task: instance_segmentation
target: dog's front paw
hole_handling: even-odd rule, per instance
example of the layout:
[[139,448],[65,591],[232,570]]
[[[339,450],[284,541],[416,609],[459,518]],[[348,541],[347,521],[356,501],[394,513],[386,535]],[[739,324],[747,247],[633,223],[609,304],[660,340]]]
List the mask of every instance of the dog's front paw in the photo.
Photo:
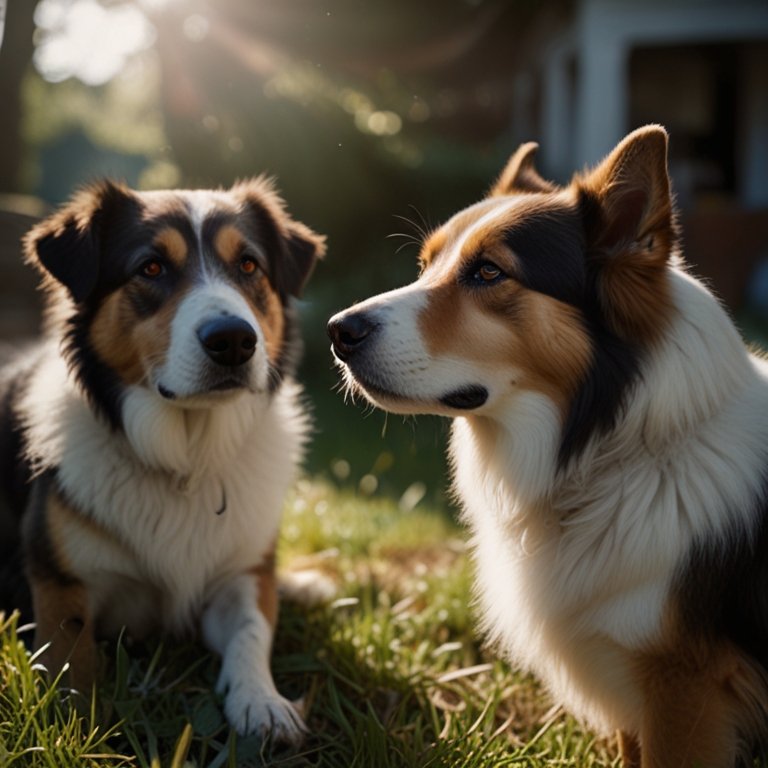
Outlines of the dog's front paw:
[[249,690],[247,685],[235,685],[227,694],[224,707],[227,719],[239,734],[244,735],[256,734],[264,738],[270,737],[273,742],[295,746],[300,745],[308,731],[297,706],[276,692],[270,692],[262,690]]

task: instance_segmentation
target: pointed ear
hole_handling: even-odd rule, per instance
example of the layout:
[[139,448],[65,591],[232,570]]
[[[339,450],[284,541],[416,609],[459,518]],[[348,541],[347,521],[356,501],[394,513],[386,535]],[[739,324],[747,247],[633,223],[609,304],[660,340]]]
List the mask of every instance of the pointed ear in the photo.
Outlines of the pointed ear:
[[35,226],[24,238],[25,255],[27,262],[33,264],[43,273],[66,287],[76,303],[82,302],[92,294],[99,282],[101,245],[101,225],[108,212],[113,206],[133,195],[127,188],[109,181],[104,181],[85,188],[74,195],[72,199],[55,213]]
[[552,192],[557,187],[540,176],[534,165],[534,158],[539,145],[534,142],[529,142],[521,145],[511,157],[503,171],[491,190],[490,196],[498,196],[519,193]]
[[592,233],[594,244],[608,250],[640,240],[654,232],[671,226],[673,210],[667,166],[667,134],[662,126],[648,125],[631,133],[594,169],[575,179],[580,191],[593,200],[600,212],[598,230]]
[[667,132],[659,125],[650,125],[630,133],[595,169],[575,177],[576,192],[584,214],[588,262],[595,275],[599,303],[609,327],[621,338],[641,341],[655,339],[671,313],[672,302],[667,274],[667,264],[678,238],[667,167]]
[[289,258],[282,261],[279,267],[281,288],[288,293],[296,297],[300,297],[317,261],[326,253],[325,237],[316,233],[301,222],[290,220],[287,225],[288,234],[287,243]]

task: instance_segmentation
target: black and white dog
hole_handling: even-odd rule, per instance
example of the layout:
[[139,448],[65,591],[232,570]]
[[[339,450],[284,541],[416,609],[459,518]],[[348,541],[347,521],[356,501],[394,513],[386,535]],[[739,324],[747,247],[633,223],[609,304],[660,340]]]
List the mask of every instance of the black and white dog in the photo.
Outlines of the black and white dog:
[[239,732],[270,732],[276,739],[298,742],[305,728],[293,705],[277,692],[270,673],[270,653],[277,608],[274,556],[284,498],[302,455],[309,425],[293,378],[299,342],[292,304],[324,248],[323,239],[289,216],[271,182],[259,177],[224,191],[135,192],[111,182],[92,185],[31,231],[25,242],[27,259],[41,271],[48,309],[46,339],[3,368],[0,376],[0,471],[3,483],[0,526],[8,535],[1,546],[7,558],[21,550],[33,602],[36,646],[52,643],[44,658],[52,672],[71,662],[71,683],[84,690],[94,678],[94,638],[126,627],[136,637],[156,630],[182,634],[200,631],[206,644],[223,657],[220,678],[228,719]]

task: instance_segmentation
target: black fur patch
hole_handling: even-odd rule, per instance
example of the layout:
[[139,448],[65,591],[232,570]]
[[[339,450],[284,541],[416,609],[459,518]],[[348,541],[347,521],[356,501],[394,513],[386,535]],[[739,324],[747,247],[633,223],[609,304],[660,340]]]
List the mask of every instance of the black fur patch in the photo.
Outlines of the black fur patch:
[[586,270],[584,254],[584,232],[577,214],[566,209],[538,214],[531,214],[505,232],[504,242],[518,258],[522,266],[522,273],[519,277],[521,283],[528,288],[580,308],[584,302],[586,283]]
[[[4,380],[0,380],[0,497],[19,518],[26,502],[28,493],[28,483],[31,476],[31,469],[26,459],[22,425],[17,412],[17,403],[27,387],[31,374],[43,355],[39,352],[35,354],[25,354],[21,365],[12,362],[3,370]],[[4,547],[4,542],[0,540],[0,553]]]
[[118,374],[101,359],[91,346],[89,335],[90,328],[98,306],[89,306],[81,308],[69,318],[62,349],[65,358],[94,410],[103,417],[112,428],[117,430],[122,428],[122,400],[124,393],[124,385]]
[[695,544],[678,574],[674,590],[680,606],[685,627],[693,633],[713,639],[727,639],[751,656],[768,672],[768,481],[759,502],[758,527],[752,534],[744,530],[732,530],[725,541],[706,539]]
[[76,583],[75,579],[60,567],[57,554],[50,541],[47,511],[51,496],[57,493],[56,484],[56,469],[48,469],[36,477],[30,487],[31,491],[23,523],[24,554],[28,572],[36,578],[52,579],[64,584]]
[[607,433],[615,426],[640,371],[643,351],[640,346],[620,339],[609,329],[597,296],[597,281],[602,262],[592,254],[590,242],[597,213],[590,205],[591,201],[582,199],[576,208],[560,207],[529,214],[510,226],[504,234],[504,243],[516,255],[521,267],[521,274],[515,276],[526,288],[551,297],[579,310],[585,331],[589,334],[593,353],[592,362],[571,403],[562,431],[557,465],[562,469],[585,448],[593,436]]
[[557,465],[561,470],[585,448],[593,436],[606,434],[614,428],[641,373],[641,365],[645,350],[638,344],[622,340],[610,330],[598,298],[597,283],[602,262],[591,253],[589,240],[595,214],[588,201],[582,200],[573,219],[558,212],[557,216],[531,218],[531,227],[535,225],[536,232],[531,231],[527,222],[510,244],[523,263],[526,284],[531,288],[569,304],[580,311],[583,325],[590,338],[593,356],[589,369],[572,401],[562,430]]
[[[725,641],[734,645],[760,665],[768,678],[768,479],[763,485],[763,492],[757,503],[758,524],[753,532],[734,527],[724,541],[707,538],[696,542],[677,574],[673,588],[673,598],[678,606],[684,629],[693,635],[703,637],[713,643]],[[768,732],[761,742],[751,746],[756,755],[768,759]],[[768,717],[765,726],[768,730]]]
[[640,375],[641,350],[619,339],[607,329],[596,312],[586,311],[585,316],[585,326],[590,336],[593,352],[593,359],[586,376],[573,399],[563,428],[558,457],[558,466],[562,469],[585,448],[594,435],[604,435],[614,428],[626,405],[627,400]]
[[31,470],[25,455],[23,429],[16,410],[18,399],[26,388],[33,365],[39,356],[26,356],[23,367],[9,363],[0,382],[0,610],[9,614],[14,610],[21,611],[21,625],[32,620],[31,597],[24,573],[20,527],[21,517],[27,503]]

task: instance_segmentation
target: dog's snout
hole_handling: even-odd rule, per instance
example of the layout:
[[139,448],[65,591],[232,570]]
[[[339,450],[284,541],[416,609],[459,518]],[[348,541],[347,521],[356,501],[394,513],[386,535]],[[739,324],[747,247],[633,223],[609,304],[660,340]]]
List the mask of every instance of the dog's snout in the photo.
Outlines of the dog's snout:
[[332,341],[334,352],[339,359],[345,360],[369,338],[376,325],[369,316],[363,313],[338,314],[328,322],[328,333]]
[[257,341],[256,331],[248,322],[238,317],[228,315],[215,318],[206,322],[198,328],[197,333],[198,338],[203,348],[210,359],[219,365],[232,367],[241,365],[248,361],[253,356]]

